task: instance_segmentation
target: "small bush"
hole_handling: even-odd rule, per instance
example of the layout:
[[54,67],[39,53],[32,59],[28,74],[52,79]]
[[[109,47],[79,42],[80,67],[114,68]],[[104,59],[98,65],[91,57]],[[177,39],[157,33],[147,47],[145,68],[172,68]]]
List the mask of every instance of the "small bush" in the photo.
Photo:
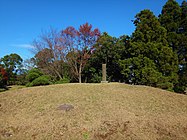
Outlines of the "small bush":
[[94,83],[100,83],[102,81],[102,77],[95,73],[91,79],[91,82]]
[[32,83],[28,83],[24,86],[29,87],[33,87],[33,84]]
[[31,82],[37,78],[43,75],[43,74],[39,69],[33,68],[35,69],[31,69],[28,73],[26,77],[26,81],[27,79],[30,83]]
[[35,68],[31,69],[28,73],[30,74],[31,73],[36,73],[40,75],[40,76],[44,74],[39,70],[40,69]]
[[50,81],[52,80],[51,76],[47,75],[43,75],[39,77],[45,78]]
[[161,83],[157,84],[158,87],[166,90],[173,91],[173,86],[174,88],[173,83],[167,82],[164,83]]
[[45,76],[41,76],[37,78],[31,82],[29,86],[34,86],[47,85],[51,84],[50,80]]
[[180,93],[185,93],[186,86],[178,84],[176,86],[175,84],[174,90],[175,92]]
[[70,80],[68,78],[64,78],[56,82],[55,83],[55,84],[59,84],[70,83]]
[[37,78],[41,76],[37,73],[35,72],[31,72],[33,73],[29,73],[26,77],[26,79],[30,82],[31,82]]

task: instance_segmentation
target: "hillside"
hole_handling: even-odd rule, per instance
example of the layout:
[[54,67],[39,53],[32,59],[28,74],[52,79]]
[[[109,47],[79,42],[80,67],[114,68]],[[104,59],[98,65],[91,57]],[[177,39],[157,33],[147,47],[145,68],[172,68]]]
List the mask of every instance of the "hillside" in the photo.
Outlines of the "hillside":
[[[38,140],[43,139],[66,140],[70,139],[72,140],[77,139],[84,140],[88,139],[99,140],[114,140],[132,139],[135,140],[153,139],[151,140],[161,139],[168,140],[172,139],[174,140],[178,139],[183,140],[187,139],[187,96],[185,95],[177,94],[150,87],[142,86],[134,86],[123,84],[112,83],[108,84],[73,84],[55,85],[39,87],[26,88],[0,93],[0,139],[10,139],[17,140],[36,139]],[[72,105],[70,109],[64,110],[62,106],[58,107],[65,104]]]

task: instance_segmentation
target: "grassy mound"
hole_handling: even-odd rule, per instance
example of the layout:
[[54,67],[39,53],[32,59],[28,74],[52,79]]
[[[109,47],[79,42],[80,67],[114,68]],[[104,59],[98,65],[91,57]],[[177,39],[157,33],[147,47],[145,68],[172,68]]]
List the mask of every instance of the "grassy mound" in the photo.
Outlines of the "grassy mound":
[[[183,140],[187,139],[187,96],[173,93],[151,87],[141,86],[133,86],[124,84],[113,83],[109,84],[70,84],[54,85],[19,89],[11,91],[4,92],[0,94],[0,139],[12,139],[16,140],[37,139],[37,140],[44,139],[63,139],[70,140],[78,139],[82,140],[91,139],[95,140],[112,139],[120,140],[129,139],[137,140],[146,139],[150,139],[154,140],[159,139],[179,139]],[[57,109],[64,104],[72,106],[71,110],[65,110]]]

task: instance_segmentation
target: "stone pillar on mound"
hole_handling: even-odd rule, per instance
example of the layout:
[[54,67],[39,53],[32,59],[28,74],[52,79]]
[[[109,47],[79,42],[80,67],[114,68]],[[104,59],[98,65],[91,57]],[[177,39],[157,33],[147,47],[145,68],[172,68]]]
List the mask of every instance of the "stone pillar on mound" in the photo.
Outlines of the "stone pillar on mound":
[[101,83],[108,83],[108,81],[106,81],[106,64],[102,64],[102,79]]

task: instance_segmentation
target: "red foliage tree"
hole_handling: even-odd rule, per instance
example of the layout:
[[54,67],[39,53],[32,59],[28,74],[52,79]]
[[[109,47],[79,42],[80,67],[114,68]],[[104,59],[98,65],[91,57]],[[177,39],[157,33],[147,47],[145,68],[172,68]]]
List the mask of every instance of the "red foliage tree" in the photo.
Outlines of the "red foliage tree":
[[8,75],[4,68],[0,67],[0,87],[2,87],[6,86],[8,79]]
[[92,30],[92,25],[87,23],[82,25],[79,28],[79,30],[77,30],[73,27],[69,27],[62,31],[62,36],[61,40],[66,47],[68,51],[66,58],[67,58],[67,61],[71,68],[72,73],[75,78],[79,80],[79,83],[81,83],[81,77],[82,71],[83,71],[86,64],[92,53],[93,47],[94,45],[97,41],[100,35],[100,31],[96,28],[97,29]]

